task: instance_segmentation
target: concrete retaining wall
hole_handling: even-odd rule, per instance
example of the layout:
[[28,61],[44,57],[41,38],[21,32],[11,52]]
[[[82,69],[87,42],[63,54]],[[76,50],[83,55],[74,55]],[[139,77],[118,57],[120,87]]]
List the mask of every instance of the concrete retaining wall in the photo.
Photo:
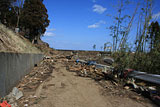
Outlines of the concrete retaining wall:
[[43,55],[41,54],[33,54],[17,53],[2,53],[4,52],[0,53],[0,96],[2,97],[8,94],[12,89],[19,81],[23,77],[32,69],[30,68],[33,68],[35,64],[37,64],[43,59]]

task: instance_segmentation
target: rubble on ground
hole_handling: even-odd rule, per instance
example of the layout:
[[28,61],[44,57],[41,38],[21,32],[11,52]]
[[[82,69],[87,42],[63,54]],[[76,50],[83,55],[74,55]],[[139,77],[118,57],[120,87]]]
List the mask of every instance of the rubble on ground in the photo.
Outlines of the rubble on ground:
[[[81,77],[94,79],[99,85],[103,87],[103,90],[101,91],[102,95],[113,96],[117,96],[134,99],[135,100],[139,102],[146,102],[148,101],[147,97],[148,98],[152,100],[159,105],[160,99],[159,91],[158,87],[152,84],[149,84],[143,81],[135,81],[135,79],[129,78],[128,75],[132,70],[127,71],[123,72],[123,75],[120,75],[119,72],[113,72],[112,67],[109,67],[105,64],[106,68],[101,64],[97,64],[97,62],[93,60],[92,62],[91,58],[85,60],[77,59],[77,53],[73,53],[57,52],[57,53],[53,55],[49,54],[46,55],[41,63],[34,68],[29,74],[24,77],[17,87],[18,91],[17,92],[19,91],[23,93],[23,96],[19,97],[16,98],[19,100],[14,100],[13,103],[8,103],[11,104],[16,104],[12,107],[17,107],[17,105],[24,107],[28,107],[33,104],[37,103],[39,101],[44,98],[44,96],[38,97],[35,94],[36,89],[45,81],[51,77],[51,73],[53,72],[55,62],[63,63],[67,70],[67,71],[74,72],[79,76]],[[100,67],[96,66],[98,65],[102,67]]]
[[[91,78],[95,80],[102,86],[106,89],[107,94],[113,95],[117,95],[125,97],[130,97],[138,101],[144,101],[144,99],[145,98],[148,98],[152,100],[157,104],[160,105],[159,100],[160,102],[160,95],[155,85],[154,84],[142,86],[142,85],[139,84],[144,82],[140,81],[139,83],[135,81],[136,80],[132,78],[128,78],[127,75],[133,70],[129,70],[127,73],[126,71],[120,75],[118,71],[116,75],[111,69],[107,69],[107,71],[103,72],[105,71],[101,68],[97,68],[96,66],[97,64],[93,61],[86,61],[78,59],[78,60],[73,61],[68,64],[67,69],[68,70],[71,72],[76,72],[77,74],[77,76],[86,77],[87,77]],[[133,94],[131,91],[137,92]],[[140,95],[144,96],[144,98],[139,96]]]
[[9,92],[11,93],[5,97],[5,98],[11,106],[12,107],[18,107],[17,103],[17,99],[18,100],[23,97],[23,92],[21,91],[16,87],[14,87],[12,91],[13,92]]
[[47,58],[43,58],[45,59],[38,65],[27,75],[23,78],[17,86],[13,88],[12,92],[3,99],[4,102],[5,98],[7,100],[9,104],[11,104],[12,107],[28,107],[33,104],[37,102],[39,99],[35,94],[36,89],[37,89],[42,82],[47,80],[49,76],[50,78],[51,76],[52,71],[53,73],[54,65],[54,61],[51,57],[47,56]]
[[78,76],[84,77],[86,78],[90,78],[94,79],[97,83],[103,87],[102,94],[102,95],[113,96],[118,96],[123,97],[130,98],[134,99],[138,101],[145,101],[145,99],[141,97],[137,94],[134,93],[130,91],[130,88],[129,90],[125,90],[122,84],[120,84],[117,82],[115,77],[110,75],[112,75],[112,72],[109,71],[105,73],[101,68],[96,68],[96,66],[94,65],[89,65],[82,63],[78,63],[75,61],[69,61],[66,69],[71,72],[75,72],[77,75]]

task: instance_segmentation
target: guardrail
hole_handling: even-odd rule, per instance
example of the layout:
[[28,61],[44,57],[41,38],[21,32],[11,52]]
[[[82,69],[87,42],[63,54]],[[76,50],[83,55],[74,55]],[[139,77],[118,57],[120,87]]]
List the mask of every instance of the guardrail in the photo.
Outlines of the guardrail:
[[[160,75],[153,74],[149,74],[145,72],[135,71],[131,71],[128,75],[129,77],[141,80],[152,83],[160,85]],[[93,63],[91,64],[94,65],[98,68],[100,68],[104,70],[102,71],[106,73],[108,69],[109,70],[113,70],[115,68],[113,67],[101,64]],[[89,62],[82,60],[78,60],[76,61],[83,64],[87,64]]]
[[145,72],[136,71],[132,71],[129,75],[129,76],[134,78],[137,79],[145,81],[156,84],[160,85],[160,75],[150,74],[149,74]]

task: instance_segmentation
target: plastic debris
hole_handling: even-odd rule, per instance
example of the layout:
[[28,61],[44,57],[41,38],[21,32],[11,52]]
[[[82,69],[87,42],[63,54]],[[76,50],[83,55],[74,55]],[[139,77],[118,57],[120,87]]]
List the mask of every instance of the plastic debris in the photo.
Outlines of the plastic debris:
[[89,61],[88,60],[87,65],[95,65],[96,63],[96,61]]
[[0,103],[0,107],[11,107],[11,105],[6,102],[8,101],[2,101],[4,102]]
[[28,107],[28,104],[25,104],[24,107]]
[[105,57],[104,62],[111,65],[114,63],[114,59],[110,58],[106,58]]
[[17,89],[19,88],[14,87],[11,94],[13,95],[13,98],[14,96],[16,100],[20,99],[23,95],[23,93],[22,92]]

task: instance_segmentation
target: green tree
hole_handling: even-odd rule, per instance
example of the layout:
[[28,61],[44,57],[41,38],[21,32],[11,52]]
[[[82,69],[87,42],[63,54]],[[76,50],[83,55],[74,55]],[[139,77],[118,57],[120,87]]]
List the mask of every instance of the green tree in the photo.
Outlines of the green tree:
[[49,21],[46,7],[45,6],[43,3],[43,0],[25,0],[24,4],[21,19],[22,17],[21,21],[22,19],[22,24],[25,30],[25,35],[29,36],[29,38],[32,42],[35,38],[39,37],[38,38],[44,34],[46,30],[46,27],[48,27],[50,21]]
[[151,52],[153,49],[158,49],[160,44],[160,27],[158,22],[156,20],[155,24],[153,21],[149,27],[149,31],[147,37],[147,41],[149,42],[150,48],[149,46]]
[[0,21],[1,23],[6,25],[7,23],[7,16],[11,7],[11,4],[15,1],[17,0],[0,0]]
[[96,50],[96,45],[94,43],[93,48],[93,50]]
[[160,56],[159,58],[160,54],[160,26],[158,22],[156,21],[157,22],[152,22],[150,26],[149,27],[149,31],[147,37],[147,41],[149,44],[150,52],[148,53],[149,59],[152,61],[147,65],[149,66],[147,66],[150,71],[150,72],[155,73],[156,73],[160,74],[159,70],[160,68]]
[[13,9],[14,8],[11,8],[7,15],[8,18],[6,20],[8,28],[9,27],[14,29],[16,26],[16,24],[17,20],[16,15]]

